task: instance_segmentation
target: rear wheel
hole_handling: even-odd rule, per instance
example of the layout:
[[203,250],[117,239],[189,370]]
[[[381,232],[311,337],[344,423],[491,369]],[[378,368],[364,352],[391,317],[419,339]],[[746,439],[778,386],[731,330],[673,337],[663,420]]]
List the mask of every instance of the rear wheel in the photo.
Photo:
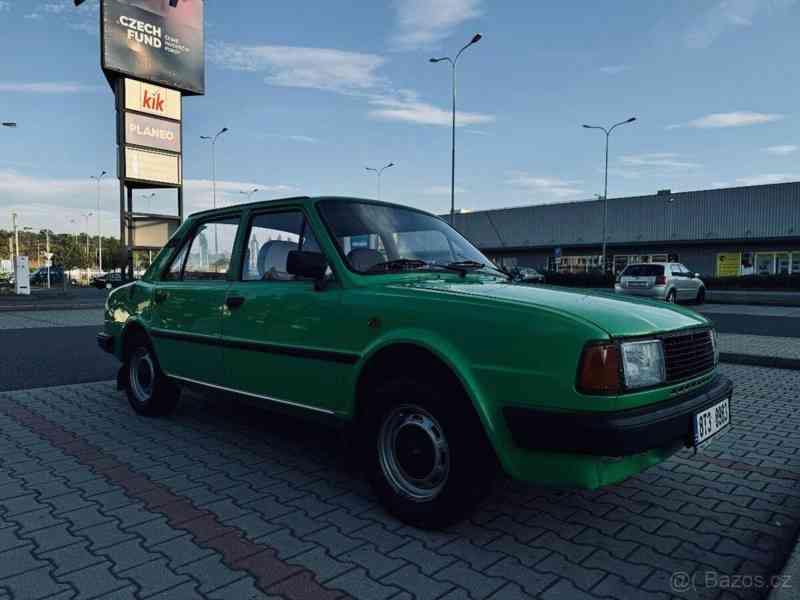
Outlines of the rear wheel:
[[168,380],[161,370],[158,361],[150,343],[143,334],[134,334],[127,347],[125,368],[127,376],[126,394],[133,409],[138,413],[145,416],[161,416],[171,413],[176,407],[180,393],[178,388]]
[[666,300],[666,302],[672,304],[676,304],[677,302],[677,296],[676,291],[673,289],[667,293]]
[[365,452],[368,474],[377,495],[390,512],[403,521],[417,527],[431,529],[442,528],[463,518],[490,490],[497,471],[493,454],[480,422],[466,399],[457,397],[425,382],[413,380],[397,380],[371,392],[369,402],[374,409],[367,419]]
[[701,287],[698,291],[696,299],[696,305],[700,305],[704,304],[706,295],[706,291],[704,287]]

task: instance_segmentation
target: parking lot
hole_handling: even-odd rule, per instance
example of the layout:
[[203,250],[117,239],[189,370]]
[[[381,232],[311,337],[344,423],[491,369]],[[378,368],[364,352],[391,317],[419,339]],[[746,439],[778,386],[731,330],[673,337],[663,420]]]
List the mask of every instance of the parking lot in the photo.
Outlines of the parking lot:
[[723,365],[737,387],[733,401],[734,429],[695,456],[691,450],[618,486],[592,492],[545,490],[505,482],[470,521],[440,533],[416,531],[387,516],[347,461],[339,433],[217,398],[185,395],[176,416],[163,420],[137,419],[110,381],[0,393],[0,592],[19,598],[197,598],[334,598],[571,598],[764,597],[770,585],[800,585],[768,578],[780,570],[796,539],[800,513],[797,397],[800,372]]

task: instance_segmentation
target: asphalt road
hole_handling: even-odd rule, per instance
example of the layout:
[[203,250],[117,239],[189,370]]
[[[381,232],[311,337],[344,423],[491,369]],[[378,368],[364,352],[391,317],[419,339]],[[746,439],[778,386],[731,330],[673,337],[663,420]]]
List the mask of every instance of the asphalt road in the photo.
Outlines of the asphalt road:
[[114,379],[119,365],[116,359],[100,350],[96,343],[96,334],[102,327],[93,325],[76,327],[48,327],[0,331],[0,391],[36,388]]

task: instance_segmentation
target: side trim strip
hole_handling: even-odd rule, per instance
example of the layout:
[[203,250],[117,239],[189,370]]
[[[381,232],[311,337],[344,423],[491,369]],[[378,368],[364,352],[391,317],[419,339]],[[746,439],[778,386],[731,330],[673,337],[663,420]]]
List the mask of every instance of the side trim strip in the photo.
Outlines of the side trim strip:
[[149,331],[155,337],[231,348],[312,359],[351,365],[357,363],[361,357],[355,353],[303,348],[237,339],[227,339],[197,334],[164,330],[154,328]]
[[167,377],[177,380],[223,391],[246,396],[279,404],[285,405],[329,415],[336,415],[334,411],[328,409],[324,409],[296,402],[285,400],[226,387],[176,375],[172,375],[167,373]]

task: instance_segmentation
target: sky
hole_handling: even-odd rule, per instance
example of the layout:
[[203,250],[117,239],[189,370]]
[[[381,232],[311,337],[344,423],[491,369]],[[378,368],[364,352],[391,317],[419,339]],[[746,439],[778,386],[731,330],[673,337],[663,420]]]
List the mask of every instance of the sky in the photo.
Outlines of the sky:
[[[259,0],[207,0],[206,6],[207,95],[184,99],[184,168],[187,213],[211,207],[211,152],[199,136],[230,128],[217,144],[218,205],[241,203],[254,187],[253,200],[299,195],[377,196],[376,177],[364,168],[396,163],[382,175],[382,199],[441,213],[449,211],[451,71],[447,63],[429,64],[429,57],[453,55],[478,31],[484,38],[462,55],[458,68],[456,207],[471,210],[591,199],[603,191],[604,135],[580,124],[609,125],[635,115],[637,122],[617,128],[610,138],[609,197],[800,180],[800,65],[800,0],[671,0],[547,1],[427,0],[266,2]],[[97,212],[96,185],[89,177],[105,170],[116,177],[115,112],[112,93],[100,69],[98,1],[90,0],[76,10],[71,0],[0,0],[0,121],[17,121],[17,129],[0,128],[0,228],[10,228],[12,210],[18,212],[20,225],[62,231],[84,231],[87,212]],[[118,181],[110,177],[101,184],[101,227],[106,236],[118,232]],[[175,192],[163,191],[150,200],[136,195],[137,209],[174,213]]]

